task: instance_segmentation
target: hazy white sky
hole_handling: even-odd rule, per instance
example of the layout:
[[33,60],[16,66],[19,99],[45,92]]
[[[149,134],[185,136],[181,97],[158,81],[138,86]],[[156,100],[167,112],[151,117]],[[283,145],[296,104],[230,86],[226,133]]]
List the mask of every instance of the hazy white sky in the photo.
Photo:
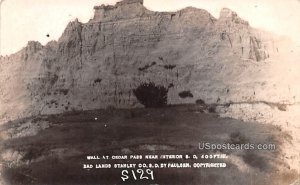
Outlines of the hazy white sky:
[[[1,43],[2,45],[1,54],[10,54],[16,52],[26,45],[29,40],[36,40],[44,44],[51,40],[57,40],[62,33],[68,22],[77,18],[82,22],[87,22],[93,15],[93,5],[114,4],[119,0],[5,0],[2,6],[2,35]],[[208,10],[214,16],[218,19],[220,10],[224,7],[229,8],[237,12],[239,16],[249,21],[252,26],[274,32],[281,35],[289,36],[300,44],[300,15],[300,0],[144,0],[145,5],[149,10],[164,11],[174,11],[188,6],[192,6]],[[45,36],[49,33],[50,37]]]

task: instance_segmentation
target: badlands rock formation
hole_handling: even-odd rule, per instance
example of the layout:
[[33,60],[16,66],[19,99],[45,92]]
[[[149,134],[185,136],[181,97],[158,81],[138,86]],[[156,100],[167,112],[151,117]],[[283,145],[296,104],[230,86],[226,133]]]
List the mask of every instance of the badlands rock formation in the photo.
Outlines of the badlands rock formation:
[[[267,121],[273,119],[286,121],[287,117],[292,120],[298,119],[289,113],[300,109],[295,108],[300,98],[299,81],[299,57],[296,50],[288,39],[281,38],[260,30],[251,28],[248,22],[243,20],[234,12],[228,9],[223,9],[218,20],[204,10],[189,7],[176,12],[154,12],[146,9],[143,5],[143,0],[125,0],[113,6],[95,6],[95,16],[87,23],[82,23],[77,20],[68,24],[61,38],[57,41],[53,41],[44,46],[37,42],[29,42],[27,46],[20,51],[7,57],[0,57],[0,114],[1,120],[5,121],[31,115],[59,113],[67,111],[95,109],[111,107],[121,108],[142,107],[134,95],[133,90],[143,83],[149,82],[168,87],[168,104],[194,103],[200,99],[209,104],[220,105],[218,110],[225,116],[235,117],[243,119]],[[183,97],[178,95],[183,92],[188,92],[189,96]]]

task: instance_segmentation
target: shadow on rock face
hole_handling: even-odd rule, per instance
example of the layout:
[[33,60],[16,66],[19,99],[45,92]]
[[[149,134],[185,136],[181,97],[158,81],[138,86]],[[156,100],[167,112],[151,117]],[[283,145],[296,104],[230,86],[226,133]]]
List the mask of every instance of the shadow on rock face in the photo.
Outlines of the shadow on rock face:
[[162,107],[166,105],[167,105],[167,101],[168,89],[162,86],[156,85],[152,82],[150,83],[144,83],[142,84],[133,91],[134,93],[134,94],[140,103],[144,105],[146,108],[153,107]]

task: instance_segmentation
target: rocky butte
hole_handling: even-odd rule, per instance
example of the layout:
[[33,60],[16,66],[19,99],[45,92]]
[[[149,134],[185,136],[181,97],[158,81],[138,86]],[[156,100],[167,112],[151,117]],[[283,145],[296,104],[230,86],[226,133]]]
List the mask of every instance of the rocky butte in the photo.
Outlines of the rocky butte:
[[218,19],[214,17],[204,10],[190,7],[174,12],[153,12],[143,6],[143,0],[124,0],[113,6],[102,5],[94,7],[95,11],[94,17],[88,23],[82,23],[77,20],[70,22],[59,40],[50,42],[44,46],[37,42],[30,41],[21,51],[0,59],[0,118],[4,121],[32,115],[61,113],[66,111],[95,109],[111,107],[120,108],[130,108],[143,106],[132,92],[143,83],[152,83],[156,85],[163,86],[168,90],[167,98],[168,104],[194,103],[200,99],[208,104],[216,104],[217,110],[221,115],[243,119],[268,122],[276,120],[282,122],[300,120],[296,113],[300,96],[299,79],[299,56],[297,51],[290,40],[251,27],[248,22],[242,19],[234,12],[226,8],[222,10]]
[[97,109],[112,107],[119,108],[131,108],[144,106],[135,94],[136,90],[144,84],[153,84],[160,87],[166,93],[167,104],[191,104],[200,103],[215,106],[212,110],[225,117],[230,117],[248,121],[254,121],[279,125],[293,137],[292,141],[284,146],[285,157],[291,168],[299,170],[300,148],[299,142],[300,100],[300,65],[299,46],[295,46],[291,40],[258,29],[252,28],[248,22],[242,19],[234,12],[228,9],[223,9],[218,20],[204,10],[190,7],[174,12],[153,12],[143,6],[143,0],[124,0],[113,6],[96,6],[94,16],[88,23],[82,23],[77,20],[68,24],[64,32],[58,41],[53,41],[44,46],[37,42],[30,41],[22,50],[12,55],[0,58],[0,124],[15,119],[43,114],[56,114],[68,111],[77,111]]

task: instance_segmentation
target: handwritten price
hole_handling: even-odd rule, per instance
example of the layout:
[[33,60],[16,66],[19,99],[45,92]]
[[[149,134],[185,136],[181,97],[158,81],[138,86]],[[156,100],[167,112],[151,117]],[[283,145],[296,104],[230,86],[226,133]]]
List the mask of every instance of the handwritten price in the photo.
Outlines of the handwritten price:
[[121,174],[121,178],[123,182],[132,178],[135,180],[154,180],[154,174],[153,170],[147,169],[145,170],[139,169],[135,170],[123,170]]

